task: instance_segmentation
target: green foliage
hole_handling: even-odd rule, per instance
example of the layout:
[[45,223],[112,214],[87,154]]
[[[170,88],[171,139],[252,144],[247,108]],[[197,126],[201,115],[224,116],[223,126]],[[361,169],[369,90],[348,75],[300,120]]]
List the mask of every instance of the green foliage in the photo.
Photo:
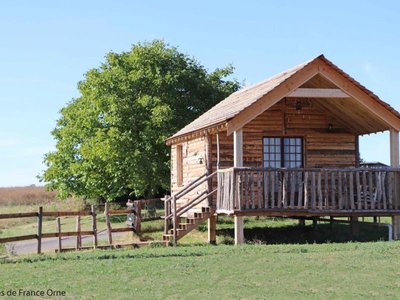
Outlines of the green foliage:
[[201,114],[239,88],[237,80],[225,80],[233,71],[232,65],[210,73],[195,60],[161,41],[157,40],[150,43],[134,45],[129,52],[115,53],[107,53],[105,62],[98,68],[89,70],[78,86],[81,96],[73,100],[61,110],[61,117],[52,133],[57,143],[56,150],[45,155],[44,161],[47,167],[40,179],[52,190],[57,190],[61,199],[73,194],[84,197],[105,199],[109,201],[123,195],[140,196],[152,196],[169,189],[170,168],[169,149],[165,144],[166,138],[176,132]]

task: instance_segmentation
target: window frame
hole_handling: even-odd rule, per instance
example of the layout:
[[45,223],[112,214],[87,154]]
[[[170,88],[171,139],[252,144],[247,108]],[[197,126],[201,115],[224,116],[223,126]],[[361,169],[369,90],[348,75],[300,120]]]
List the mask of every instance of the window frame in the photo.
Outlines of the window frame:
[[[304,168],[305,156],[304,140],[305,140],[303,136],[263,136],[262,139],[262,164],[263,168],[289,168],[287,169],[294,168]],[[265,143],[265,139],[279,139],[280,147],[280,166],[278,167],[265,167],[265,154],[266,154],[264,150],[266,145]],[[301,167],[285,167],[285,163],[289,163],[293,161],[289,158],[289,160],[285,160],[285,154],[290,155],[295,155],[300,154],[296,152],[294,153],[285,153],[284,150],[285,144],[285,140],[289,140],[291,139],[300,139],[301,159]],[[292,146],[290,143],[289,145],[285,145],[291,147]],[[294,161],[296,161],[296,157],[295,159]],[[294,146],[297,147],[297,145]]]
[[177,185],[179,187],[183,186],[183,146],[184,145],[180,144],[176,146],[176,167]]

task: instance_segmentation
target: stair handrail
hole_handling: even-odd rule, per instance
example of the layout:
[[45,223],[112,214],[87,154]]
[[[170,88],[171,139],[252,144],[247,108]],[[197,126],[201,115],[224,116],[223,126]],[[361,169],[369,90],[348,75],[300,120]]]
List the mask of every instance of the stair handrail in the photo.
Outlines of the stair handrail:
[[[168,229],[170,219],[172,219],[173,231],[173,242],[176,246],[177,238],[177,220],[179,216],[186,212],[195,205],[199,203],[216,192],[216,189],[211,192],[205,191],[198,196],[194,199],[185,204],[177,210],[177,200],[181,198],[205,182],[216,176],[217,172],[217,171],[211,173],[207,172],[202,175],[198,178],[186,186],[180,191],[171,197],[165,199],[165,206],[170,211],[165,210],[165,233]],[[192,203],[197,202],[194,204]]]

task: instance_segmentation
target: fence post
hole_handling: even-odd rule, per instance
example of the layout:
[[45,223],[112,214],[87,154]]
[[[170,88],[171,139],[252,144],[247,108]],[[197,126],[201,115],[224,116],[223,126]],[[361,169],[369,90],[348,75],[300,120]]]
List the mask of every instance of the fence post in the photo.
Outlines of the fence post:
[[168,232],[169,226],[168,215],[170,214],[169,205],[169,197],[170,196],[166,195],[164,197],[164,234],[167,234]]
[[140,235],[141,231],[141,202],[142,201],[139,200],[135,201],[135,210],[136,214],[134,227],[137,234]]
[[58,252],[61,253],[62,251],[62,247],[61,230],[61,224],[60,217],[57,217],[56,222],[56,227],[58,239]]
[[106,222],[108,237],[108,241],[109,245],[112,245],[112,235],[111,226],[109,210],[109,204],[107,201],[105,204],[105,210],[104,215],[105,213]]
[[38,239],[37,248],[37,253],[40,254],[41,254],[41,249],[42,235],[42,231],[43,213],[43,208],[41,205],[38,210],[38,226],[37,241]]
[[98,244],[97,235],[97,229],[96,212],[96,207],[95,205],[91,205],[92,224],[93,238],[93,248],[96,249]]
[[79,250],[81,247],[81,231],[80,216],[77,216],[76,219],[76,230],[77,234],[76,245],[76,250]]

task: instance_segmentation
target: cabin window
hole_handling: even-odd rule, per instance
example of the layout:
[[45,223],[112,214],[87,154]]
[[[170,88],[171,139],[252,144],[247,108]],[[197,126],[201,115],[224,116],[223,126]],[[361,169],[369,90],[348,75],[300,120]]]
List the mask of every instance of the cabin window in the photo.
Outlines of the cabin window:
[[265,168],[299,168],[303,167],[303,139],[299,137],[263,137],[263,162]]
[[178,186],[182,186],[183,184],[183,149],[182,145],[177,145],[176,165],[177,183]]

